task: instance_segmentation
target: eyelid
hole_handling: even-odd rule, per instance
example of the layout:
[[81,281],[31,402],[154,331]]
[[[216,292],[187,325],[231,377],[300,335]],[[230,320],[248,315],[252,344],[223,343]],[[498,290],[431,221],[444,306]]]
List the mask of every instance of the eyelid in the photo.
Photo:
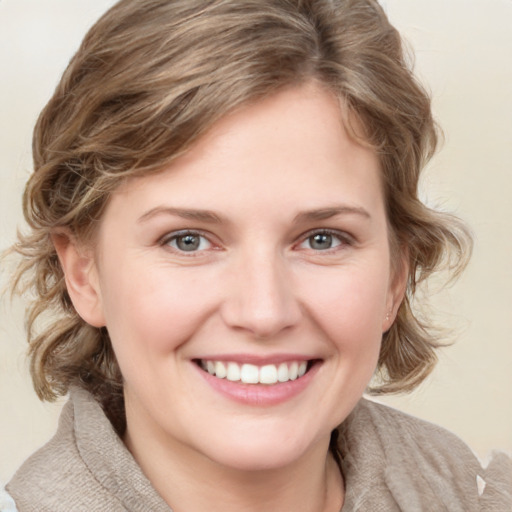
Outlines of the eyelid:
[[[189,257],[202,253],[208,250],[214,250],[219,248],[219,244],[211,240],[214,238],[212,234],[199,229],[183,229],[179,230],[173,231],[167,233],[158,239],[158,244],[163,247],[166,247],[175,252]],[[207,240],[210,246],[207,249],[203,249],[187,253],[187,251],[181,251],[170,246],[170,242],[180,237],[188,236],[186,235],[198,236]]]
[[320,234],[325,234],[330,235],[337,238],[341,242],[340,245],[336,246],[332,248],[321,251],[316,251],[313,249],[309,249],[316,252],[322,252],[327,253],[338,250],[341,247],[354,245],[356,241],[354,237],[345,231],[329,228],[317,228],[308,231],[300,236],[298,242],[294,245],[297,247],[304,243],[307,239],[315,235]]

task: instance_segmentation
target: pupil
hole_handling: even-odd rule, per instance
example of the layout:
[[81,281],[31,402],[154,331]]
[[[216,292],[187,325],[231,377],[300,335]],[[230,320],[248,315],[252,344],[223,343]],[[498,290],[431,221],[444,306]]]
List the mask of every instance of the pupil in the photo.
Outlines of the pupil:
[[177,243],[178,248],[183,251],[194,251],[199,247],[200,241],[199,237],[194,235],[186,235],[178,238]]
[[331,247],[332,243],[332,236],[328,234],[317,234],[312,237],[311,238],[311,247],[314,249],[320,250],[325,249],[323,250],[328,249]]

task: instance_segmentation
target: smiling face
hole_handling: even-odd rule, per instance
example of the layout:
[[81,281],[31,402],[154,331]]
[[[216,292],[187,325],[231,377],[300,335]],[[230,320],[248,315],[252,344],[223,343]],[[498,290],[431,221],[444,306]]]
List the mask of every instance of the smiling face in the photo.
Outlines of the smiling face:
[[311,85],[285,91],[225,117],[182,158],[158,174],[130,180],[113,195],[101,222],[93,261],[83,257],[75,266],[84,276],[74,280],[72,258],[60,251],[71,295],[79,313],[92,325],[106,325],[123,375],[127,414],[127,442],[136,455],[150,457],[168,449],[195,463],[200,459],[238,469],[279,468],[326,448],[331,430],[344,420],[361,396],[376,367],[382,334],[390,325],[402,295],[403,282],[392,277],[387,225],[377,154],[351,140],[344,129],[337,100],[319,88]]

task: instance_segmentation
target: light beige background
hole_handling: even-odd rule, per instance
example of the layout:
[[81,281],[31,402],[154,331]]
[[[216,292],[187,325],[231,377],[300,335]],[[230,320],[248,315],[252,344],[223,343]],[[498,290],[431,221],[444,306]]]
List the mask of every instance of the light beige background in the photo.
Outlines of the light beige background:
[[[457,212],[470,223],[475,233],[476,245],[472,265],[456,286],[433,296],[433,303],[445,322],[459,330],[456,345],[442,351],[440,363],[433,376],[412,395],[385,400],[397,407],[445,426],[459,435],[483,458],[492,447],[512,451],[512,134],[512,0],[383,0],[392,21],[403,33],[416,52],[416,71],[432,92],[436,115],[446,134],[445,146],[429,167],[423,183],[423,193],[428,202]],[[23,184],[31,167],[30,147],[31,130],[38,112],[49,97],[61,73],[88,27],[114,1],[110,0],[0,0],[0,249],[13,243],[16,227],[22,225],[20,199]],[[44,405],[38,402],[31,388],[24,356],[25,346],[21,303],[10,306],[4,302],[0,307],[0,481],[7,481],[17,466],[53,433],[61,405]],[[2,283],[9,271],[4,267],[2,273]]]

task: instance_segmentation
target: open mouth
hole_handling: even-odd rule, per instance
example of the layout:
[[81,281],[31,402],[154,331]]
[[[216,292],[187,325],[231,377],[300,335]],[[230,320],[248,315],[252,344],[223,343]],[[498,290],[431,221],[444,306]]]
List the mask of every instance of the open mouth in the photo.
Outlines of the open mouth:
[[222,361],[198,359],[193,361],[203,370],[216,378],[223,379],[234,382],[240,382],[244,384],[261,384],[270,385],[292,381],[299,379],[309,372],[315,364],[321,360],[295,361],[284,362],[277,364],[267,364],[259,366],[247,363],[241,364],[231,361]]

